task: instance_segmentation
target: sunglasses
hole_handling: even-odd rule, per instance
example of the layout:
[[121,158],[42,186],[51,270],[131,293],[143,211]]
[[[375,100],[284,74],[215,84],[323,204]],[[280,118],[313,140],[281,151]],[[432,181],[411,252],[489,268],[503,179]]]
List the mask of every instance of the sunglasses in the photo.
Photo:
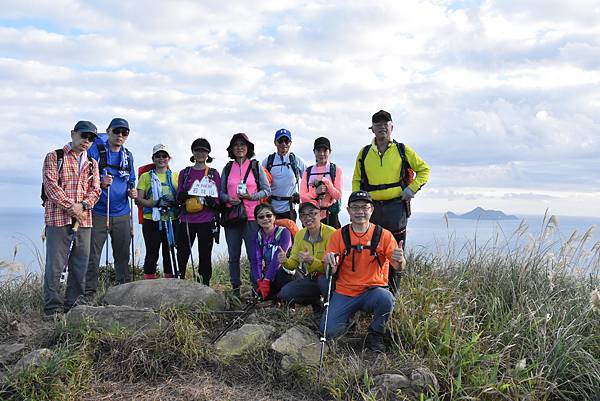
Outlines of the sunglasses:
[[96,139],[97,135],[91,132],[79,132],[79,134],[81,138],[90,142],[92,142]]
[[160,158],[165,159],[169,158],[169,155],[167,153],[159,152],[154,155],[155,158]]
[[112,130],[112,133],[116,135],[120,135],[124,137],[127,137],[129,134],[129,130],[125,128],[117,128]]
[[305,219],[311,218],[315,218],[321,213],[317,211],[314,212],[308,213],[301,213],[299,214],[300,218]]
[[271,213],[264,213],[266,214],[258,215],[255,217],[258,219],[271,219],[274,215]]
[[287,144],[291,143],[291,140],[286,137],[282,137],[282,138],[277,139],[277,143],[282,144]]
[[200,147],[196,147],[198,148],[194,148],[193,147],[192,152],[207,152],[207,153],[209,152],[208,149]]

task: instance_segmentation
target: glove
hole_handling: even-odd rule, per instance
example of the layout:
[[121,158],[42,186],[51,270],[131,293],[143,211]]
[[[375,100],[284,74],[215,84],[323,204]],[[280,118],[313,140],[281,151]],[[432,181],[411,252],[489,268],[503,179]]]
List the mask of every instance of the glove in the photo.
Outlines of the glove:
[[264,279],[260,280],[257,280],[257,290],[259,294],[263,300],[266,300],[269,294],[270,290],[270,280],[268,279]]
[[402,200],[404,201],[408,201],[415,197],[415,193],[408,187],[406,187],[403,191],[401,197]]
[[158,206],[160,208],[170,208],[174,206],[175,204],[174,200],[171,199],[166,196],[168,195],[164,195],[159,199]]
[[219,206],[215,198],[206,196],[204,199],[205,204],[210,208],[214,210],[218,210],[219,208]]

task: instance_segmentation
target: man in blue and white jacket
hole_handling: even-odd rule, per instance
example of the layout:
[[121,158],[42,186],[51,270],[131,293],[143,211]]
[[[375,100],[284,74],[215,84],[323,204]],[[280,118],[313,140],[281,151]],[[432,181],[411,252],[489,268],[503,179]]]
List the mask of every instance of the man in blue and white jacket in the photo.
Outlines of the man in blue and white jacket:
[[87,153],[98,162],[101,179],[100,185],[102,190],[100,198],[92,210],[92,227],[90,255],[87,269],[85,295],[89,298],[93,297],[97,290],[101,255],[104,244],[107,239],[107,208],[109,216],[108,228],[111,238],[112,251],[117,282],[121,284],[129,281],[128,266],[130,255],[129,248],[131,237],[130,205],[129,198],[134,199],[138,196],[135,187],[135,173],[133,157],[130,151],[124,147],[130,132],[128,121],[122,118],[113,118],[107,129],[107,141],[97,140]]

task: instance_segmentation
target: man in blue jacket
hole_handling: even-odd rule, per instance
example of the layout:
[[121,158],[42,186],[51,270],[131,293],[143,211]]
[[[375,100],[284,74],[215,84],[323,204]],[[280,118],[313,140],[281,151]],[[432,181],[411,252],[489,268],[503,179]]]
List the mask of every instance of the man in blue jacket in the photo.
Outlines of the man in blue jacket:
[[119,284],[127,282],[129,277],[128,266],[130,255],[129,248],[131,237],[130,204],[129,198],[134,199],[138,196],[135,187],[135,174],[133,157],[130,151],[124,147],[130,132],[128,121],[122,118],[114,118],[110,123],[107,129],[107,141],[97,140],[87,153],[97,161],[101,179],[100,185],[102,190],[100,198],[92,210],[92,221],[91,246],[86,278],[86,286],[85,293],[88,298],[92,298],[98,289],[99,267],[103,246],[110,232],[116,279]]

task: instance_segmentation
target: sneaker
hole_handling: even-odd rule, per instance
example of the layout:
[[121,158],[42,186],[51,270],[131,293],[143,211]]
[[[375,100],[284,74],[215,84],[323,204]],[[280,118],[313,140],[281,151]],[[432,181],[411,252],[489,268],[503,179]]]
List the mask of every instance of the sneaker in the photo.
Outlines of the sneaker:
[[372,331],[369,331],[366,338],[366,344],[368,349],[373,352],[378,353],[385,353],[385,345],[383,339],[383,334]]

